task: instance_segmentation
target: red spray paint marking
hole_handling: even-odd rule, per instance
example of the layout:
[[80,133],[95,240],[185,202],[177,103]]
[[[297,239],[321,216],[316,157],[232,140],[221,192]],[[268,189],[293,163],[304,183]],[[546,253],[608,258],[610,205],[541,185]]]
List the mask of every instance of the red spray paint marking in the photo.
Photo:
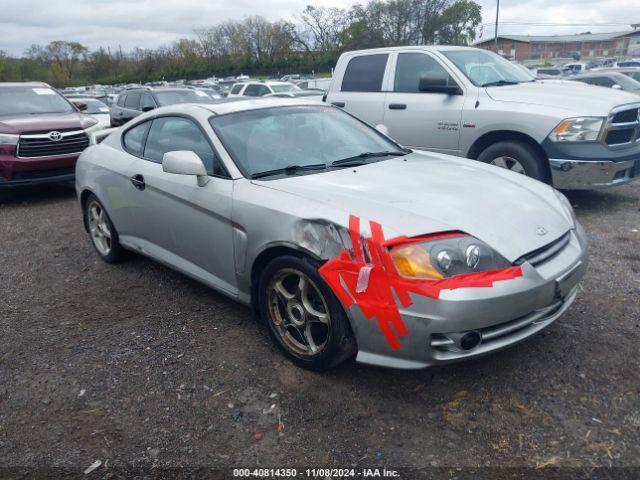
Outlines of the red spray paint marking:
[[[422,241],[426,239],[443,238],[464,235],[459,232],[450,232],[424,237],[401,237],[385,240],[381,224],[370,222],[371,237],[362,239],[359,217],[351,215],[349,219],[349,232],[353,247],[353,255],[344,248],[339,256],[328,261],[318,271],[347,309],[356,303],[367,320],[374,318],[392,350],[401,348],[400,337],[406,336],[408,332],[400,314],[396,298],[405,309],[413,303],[409,292],[427,297],[437,299],[441,290],[478,287],[492,287],[495,281],[514,279],[523,275],[520,266],[516,266],[485,272],[466,274],[440,280],[409,279],[399,276],[389,252],[391,246]],[[370,267],[368,286],[359,293],[356,287],[362,267]],[[370,258],[370,264],[365,263],[363,239],[365,241]]]

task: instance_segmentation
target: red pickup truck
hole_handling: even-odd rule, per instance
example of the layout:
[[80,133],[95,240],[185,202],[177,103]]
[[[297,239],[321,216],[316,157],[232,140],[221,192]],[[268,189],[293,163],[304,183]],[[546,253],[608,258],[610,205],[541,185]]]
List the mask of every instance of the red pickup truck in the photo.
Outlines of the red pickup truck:
[[100,128],[96,120],[84,114],[74,105],[49,85],[39,82],[28,83],[0,83],[0,189],[17,186],[73,181],[75,176],[75,164],[79,155],[89,144],[89,132]]

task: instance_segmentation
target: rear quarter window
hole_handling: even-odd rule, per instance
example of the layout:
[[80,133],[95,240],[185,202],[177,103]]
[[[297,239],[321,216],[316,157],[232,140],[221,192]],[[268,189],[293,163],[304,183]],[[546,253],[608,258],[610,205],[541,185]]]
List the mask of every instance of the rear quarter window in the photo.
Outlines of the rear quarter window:
[[384,74],[388,58],[388,54],[373,54],[358,56],[350,59],[345,71],[341,87],[341,91],[360,92],[377,92],[381,91]]
[[140,124],[126,131],[123,135],[123,145],[126,151],[133,155],[141,157],[143,150],[145,137],[151,122],[147,121]]

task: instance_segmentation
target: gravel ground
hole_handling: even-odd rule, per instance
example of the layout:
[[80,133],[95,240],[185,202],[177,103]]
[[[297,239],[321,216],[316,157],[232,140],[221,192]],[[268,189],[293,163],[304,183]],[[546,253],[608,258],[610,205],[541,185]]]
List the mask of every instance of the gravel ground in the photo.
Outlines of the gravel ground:
[[114,266],[103,263],[94,252],[83,229],[73,189],[63,186],[0,193],[0,466],[46,472],[54,466],[77,474],[99,459],[103,464],[91,474],[101,478],[118,468],[220,468],[233,466],[544,467],[640,466],[640,374],[638,352],[640,333],[640,183],[600,192],[580,192],[568,195],[591,240],[591,263],[578,299],[569,312],[549,329],[517,347],[476,361],[420,371],[394,371],[350,363],[323,375],[296,368],[281,356],[263,328],[252,320],[249,310],[189,279],[147,259],[139,258]]

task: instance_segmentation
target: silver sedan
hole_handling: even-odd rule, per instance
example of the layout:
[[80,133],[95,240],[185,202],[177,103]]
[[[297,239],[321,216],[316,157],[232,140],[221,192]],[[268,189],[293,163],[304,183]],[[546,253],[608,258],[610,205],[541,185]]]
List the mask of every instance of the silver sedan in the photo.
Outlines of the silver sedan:
[[475,357],[509,346],[532,336],[558,319],[574,300],[587,263],[586,237],[565,197],[551,187],[522,175],[467,159],[404,149],[383,133],[335,107],[308,101],[273,98],[211,105],[175,105],[143,114],[84,151],[77,164],[76,185],[87,231],[99,256],[113,264],[135,252],[159,261],[253,308],[284,353],[299,365],[316,370],[327,369],[352,356],[365,363],[402,368],[419,368]]

